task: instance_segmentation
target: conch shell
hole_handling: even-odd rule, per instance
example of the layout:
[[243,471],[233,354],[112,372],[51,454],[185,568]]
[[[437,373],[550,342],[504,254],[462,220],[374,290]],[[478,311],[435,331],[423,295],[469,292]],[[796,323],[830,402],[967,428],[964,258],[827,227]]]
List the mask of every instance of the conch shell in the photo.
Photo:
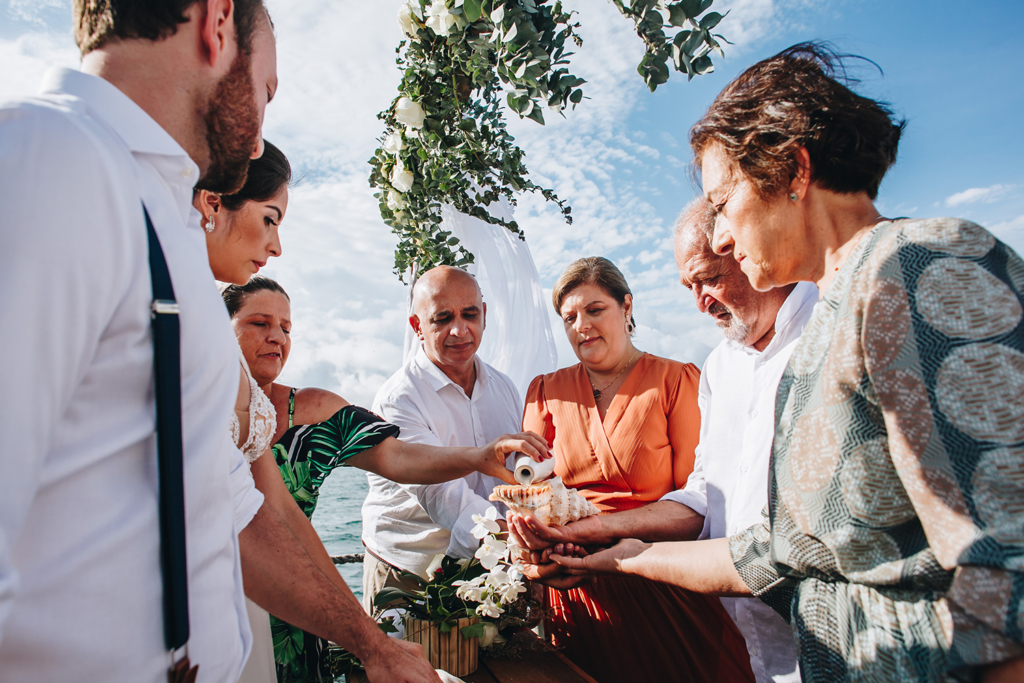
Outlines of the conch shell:
[[488,499],[504,503],[514,512],[521,514],[530,514],[545,525],[563,525],[593,515],[599,514],[600,510],[578,493],[576,489],[566,489],[560,477],[555,477],[549,480],[525,486],[519,485],[503,485],[495,487]]

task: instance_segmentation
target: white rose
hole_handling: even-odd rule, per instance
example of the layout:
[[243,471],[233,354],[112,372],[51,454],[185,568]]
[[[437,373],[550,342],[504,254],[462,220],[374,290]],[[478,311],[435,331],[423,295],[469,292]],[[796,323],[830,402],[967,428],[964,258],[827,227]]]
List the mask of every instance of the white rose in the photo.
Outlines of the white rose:
[[414,174],[405,168],[403,163],[400,159],[395,165],[391,177],[391,183],[394,188],[400,192],[406,192],[410,190],[413,184],[414,178]]
[[[405,208],[408,205],[402,197],[402,194],[394,189],[390,189],[387,199],[387,205],[390,210],[394,212],[398,212]],[[428,578],[432,573],[436,566],[428,572]],[[439,560],[437,565],[440,566]]]
[[404,34],[412,38],[416,38],[417,34],[417,27],[413,19],[413,11],[408,2],[399,7],[397,18],[400,27]]
[[381,147],[387,152],[391,154],[396,154],[402,150],[404,146],[402,139],[401,131],[394,131],[386,137]]
[[413,129],[418,129],[422,127],[425,116],[425,112],[419,104],[406,97],[401,97],[396,106],[396,117],[399,122]]
[[434,0],[427,11],[426,26],[430,28],[439,36],[448,36],[450,29],[455,23],[455,17],[449,12],[444,0]]
[[492,622],[484,622],[482,629],[483,633],[479,639],[479,645],[482,647],[487,647],[491,645],[498,633],[498,627]]

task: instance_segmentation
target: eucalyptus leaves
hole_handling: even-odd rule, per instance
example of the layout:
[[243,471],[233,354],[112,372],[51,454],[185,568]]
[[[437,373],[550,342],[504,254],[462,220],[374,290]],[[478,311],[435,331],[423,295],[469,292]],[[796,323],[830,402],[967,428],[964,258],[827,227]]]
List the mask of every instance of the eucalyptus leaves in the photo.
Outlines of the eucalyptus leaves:
[[[515,206],[518,191],[537,192],[557,205],[571,224],[570,207],[551,190],[532,183],[523,161],[524,154],[507,131],[502,103],[516,114],[543,124],[545,112],[560,114],[582,102],[584,80],[568,72],[570,48],[581,45],[573,12],[564,10],[561,1],[537,0],[407,0],[398,8],[398,23],[407,38],[399,45],[397,62],[403,71],[399,96],[380,116],[387,128],[371,160],[370,185],[376,188],[382,218],[399,237],[394,268],[400,279],[442,264],[465,266],[474,259],[450,233],[441,229],[441,209],[444,205],[523,235],[516,222],[493,217],[486,207],[503,197]],[[677,69],[691,76],[711,70],[709,52],[720,47],[711,31],[722,17],[715,12],[698,19],[713,0],[611,0],[618,10],[633,21],[648,50],[638,69],[652,91],[668,78],[667,61],[671,57]],[[673,37],[666,36],[665,26],[681,27]]]

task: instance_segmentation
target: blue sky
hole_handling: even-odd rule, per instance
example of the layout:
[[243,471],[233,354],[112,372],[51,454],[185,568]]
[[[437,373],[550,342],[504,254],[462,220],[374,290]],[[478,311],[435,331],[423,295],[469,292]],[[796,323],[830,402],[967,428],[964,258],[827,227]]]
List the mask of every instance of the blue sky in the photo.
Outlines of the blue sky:
[[[636,294],[639,348],[699,365],[720,338],[711,320],[695,311],[690,295],[677,284],[669,234],[675,214],[695,192],[689,177],[688,130],[724,85],[745,67],[800,40],[823,39],[875,61],[885,72],[860,67],[860,92],[887,100],[909,122],[896,165],[882,185],[878,206],[886,216],[964,216],[988,227],[1017,250],[1024,251],[1024,138],[1019,129],[1024,100],[1024,3],[1014,0],[981,2],[865,0],[715,0],[715,10],[732,12],[718,27],[733,43],[712,74],[689,82],[678,74],[651,95],[635,72],[643,46],[607,0],[568,0],[565,6],[578,10],[585,42],[574,59],[576,73],[589,80],[580,109],[542,128],[529,121],[511,123],[537,182],[549,185],[573,205],[574,225],[564,225],[554,208],[531,196],[523,197],[515,215],[525,230],[546,290],[569,262],[583,255],[605,255],[621,266]],[[390,103],[398,77],[393,54],[401,35],[395,21],[398,0],[268,0],[278,29],[281,90],[269,110],[264,134],[284,150],[305,180],[295,189],[281,233],[286,253],[266,270],[293,294],[294,350],[284,381],[325,387],[366,405],[384,379],[399,367],[405,322],[404,290],[391,272],[394,238],[380,220],[366,177],[368,160],[381,129],[374,115]],[[70,36],[70,0],[0,0],[0,98],[33,92],[47,64],[77,65],[77,55]],[[562,366],[575,362],[558,321],[551,313]]]

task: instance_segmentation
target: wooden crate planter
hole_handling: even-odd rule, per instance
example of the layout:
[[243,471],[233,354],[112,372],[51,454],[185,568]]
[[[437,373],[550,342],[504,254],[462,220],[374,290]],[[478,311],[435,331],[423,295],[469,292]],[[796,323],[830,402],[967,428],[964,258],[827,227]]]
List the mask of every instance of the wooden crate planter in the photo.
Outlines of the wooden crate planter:
[[479,643],[477,638],[467,639],[462,636],[461,628],[477,623],[477,617],[459,619],[458,624],[447,633],[441,633],[438,624],[413,618],[406,615],[404,619],[405,629],[405,640],[422,645],[427,657],[434,668],[443,670],[457,677],[469,675],[476,671],[478,667]]

